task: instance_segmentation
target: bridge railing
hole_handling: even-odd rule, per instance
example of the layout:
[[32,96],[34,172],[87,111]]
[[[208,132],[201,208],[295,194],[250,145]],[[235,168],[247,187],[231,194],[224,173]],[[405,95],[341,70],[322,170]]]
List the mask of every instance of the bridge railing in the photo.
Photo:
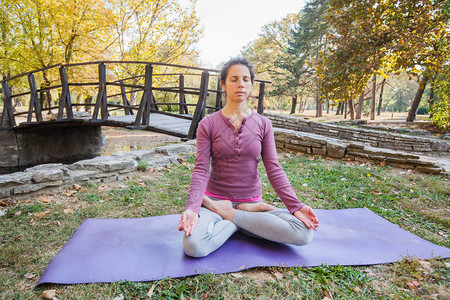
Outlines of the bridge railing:
[[[111,115],[121,114],[134,117],[131,128],[141,128],[150,125],[150,113],[161,113],[192,120],[187,136],[189,138],[195,138],[198,123],[205,115],[206,109],[214,111],[221,108],[223,99],[221,86],[217,70],[170,64],[139,61],[99,61],[93,62],[66,64],[59,64],[21,74],[1,81],[3,96],[3,108],[0,120],[0,128],[11,128],[23,125],[39,125],[46,122],[58,122],[71,121],[78,118],[74,112],[74,107],[78,110],[84,107],[86,111],[93,111],[89,122],[103,122],[109,119]],[[259,87],[259,95],[255,97],[258,102],[257,111],[262,114],[265,85],[266,81],[258,81]],[[14,104],[29,96],[28,107],[26,111],[20,111]],[[77,99],[82,95],[87,95],[84,104],[79,101],[73,101],[73,91],[76,91]],[[57,116],[47,117],[42,116],[44,111],[50,111],[57,109]],[[171,112],[172,106],[178,106],[178,113]],[[140,100],[132,101],[127,97],[136,98],[140,95]],[[11,92],[10,83],[13,83],[15,93]],[[53,94],[57,94],[57,101],[52,101]],[[23,119],[26,114],[26,121],[18,123],[18,119]],[[156,92],[160,93],[159,97],[155,97]],[[127,72],[135,75],[126,76]]]

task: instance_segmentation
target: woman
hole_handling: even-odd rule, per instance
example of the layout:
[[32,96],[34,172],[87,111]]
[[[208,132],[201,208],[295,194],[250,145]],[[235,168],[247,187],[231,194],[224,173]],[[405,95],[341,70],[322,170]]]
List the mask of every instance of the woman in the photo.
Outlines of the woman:
[[[185,232],[183,243],[186,254],[195,257],[203,257],[218,249],[232,234],[239,230],[246,234],[276,242],[298,245],[304,245],[310,242],[319,222],[312,209],[299,201],[283,170],[278,162],[272,126],[267,118],[254,112],[246,106],[246,101],[249,96],[254,78],[253,66],[245,58],[236,58],[226,63],[221,72],[220,79],[227,99],[225,107],[202,120],[199,124],[197,135],[197,155],[188,194],[187,206],[181,217],[178,229]],[[263,161],[270,182],[289,211],[282,210],[262,202],[261,185],[257,168],[260,155]]]

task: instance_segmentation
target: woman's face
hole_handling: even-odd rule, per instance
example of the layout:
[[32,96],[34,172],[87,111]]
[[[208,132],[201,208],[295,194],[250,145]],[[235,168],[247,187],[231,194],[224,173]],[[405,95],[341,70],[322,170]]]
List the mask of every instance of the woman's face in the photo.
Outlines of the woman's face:
[[251,89],[252,85],[250,72],[247,66],[238,64],[230,67],[227,75],[225,84],[222,84],[223,91],[226,91],[227,101],[245,102],[250,94]]

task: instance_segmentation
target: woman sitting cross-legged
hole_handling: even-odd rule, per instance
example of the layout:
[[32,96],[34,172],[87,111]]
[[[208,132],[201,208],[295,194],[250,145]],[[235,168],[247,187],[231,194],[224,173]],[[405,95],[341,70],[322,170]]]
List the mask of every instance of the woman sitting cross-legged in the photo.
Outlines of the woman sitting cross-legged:
[[[195,257],[204,257],[222,246],[232,234],[239,230],[245,234],[275,242],[297,245],[305,245],[311,242],[314,231],[320,224],[313,210],[299,201],[282,168],[278,162],[272,126],[270,120],[248,108],[246,104],[254,78],[253,66],[244,57],[228,61],[221,71],[220,78],[227,99],[225,107],[202,120],[199,124],[197,135],[197,154],[188,194],[187,206],[181,217],[178,229],[185,232],[183,243],[185,254]],[[277,208],[262,201],[262,193],[258,170],[259,157],[262,158],[269,180],[288,211]]]

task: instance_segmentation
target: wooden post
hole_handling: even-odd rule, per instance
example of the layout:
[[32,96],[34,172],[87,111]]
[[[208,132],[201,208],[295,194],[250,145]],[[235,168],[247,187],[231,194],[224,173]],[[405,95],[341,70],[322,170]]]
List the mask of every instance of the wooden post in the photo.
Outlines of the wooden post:
[[223,107],[222,98],[222,92],[223,94],[222,88],[222,84],[219,75],[218,80],[217,89],[216,100],[216,104],[215,106],[217,110],[219,110]]
[[129,102],[127,98],[124,84],[123,80],[120,80],[120,85],[121,83],[120,89],[121,87],[121,94],[124,107],[125,106],[129,106],[131,108],[124,108],[125,114],[128,115],[134,115],[134,113]]
[[198,124],[204,116],[204,112],[206,104],[206,100],[208,93],[209,74],[207,71],[203,71],[202,73],[200,89],[199,99],[197,103],[193,117],[188,133],[187,138],[192,139],[196,138],[196,134],[198,126]]
[[184,75],[182,74],[180,74],[179,79],[179,87],[180,91],[179,96],[179,114],[188,114],[188,111],[186,103],[186,99],[184,91],[184,86],[185,88],[184,81]]
[[264,82],[260,82],[259,90],[258,103],[257,113],[262,114],[263,114],[264,106],[263,102],[264,100],[265,84]]
[[10,90],[7,81],[3,81],[2,84],[2,89],[4,97],[4,103],[3,110],[0,122],[0,127],[15,127],[16,125],[14,114],[14,109],[12,103]]
[[73,112],[72,105],[70,97],[70,93],[68,84],[68,80],[66,70],[64,66],[61,66],[59,69],[61,82],[62,86],[62,92],[59,101],[59,106],[57,119],[59,120],[63,119],[64,109],[66,109],[66,118],[70,120],[73,119]]
[[27,118],[27,122],[32,122],[33,110],[35,110],[36,117],[36,121],[40,123],[43,119],[42,118],[41,107],[39,101],[36,85],[35,78],[33,73],[28,74],[28,80],[30,88],[31,93],[30,100],[29,109]]
[[297,101],[297,96],[296,96],[292,98],[292,105],[290,114],[294,114],[296,109]]
[[106,86],[106,67],[104,63],[100,63],[99,66],[99,88],[94,110],[92,118],[95,121],[98,117],[99,109],[101,112],[101,119],[104,120],[108,119],[107,97]]
[[136,117],[135,121],[134,126],[149,125],[150,119],[150,115],[152,92],[152,79],[153,67],[151,64],[147,64],[145,70],[145,77],[144,90],[139,107]]

